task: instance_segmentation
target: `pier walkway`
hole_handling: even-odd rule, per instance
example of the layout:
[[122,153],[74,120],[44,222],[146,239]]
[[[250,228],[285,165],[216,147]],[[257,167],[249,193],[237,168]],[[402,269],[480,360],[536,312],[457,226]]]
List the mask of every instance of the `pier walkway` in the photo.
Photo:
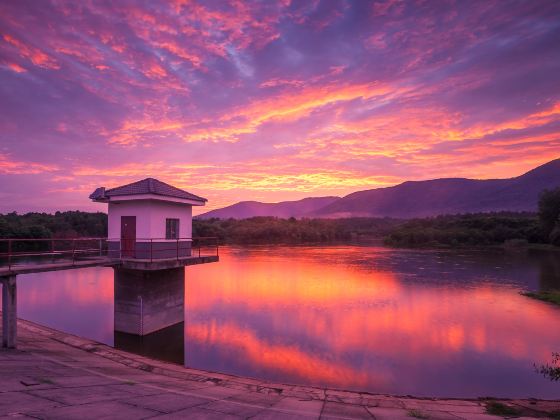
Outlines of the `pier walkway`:
[[[483,400],[423,399],[387,396],[272,383],[246,378],[191,369],[127,353],[96,342],[60,332],[19,319],[20,343],[19,349],[0,349],[0,418],[17,417],[48,419],[114,419],[136,418],[171,419],[354,419],[397,419],[426,418],[437,420],[451,419],[496,420],[500,418],[486,414]],[[552,410],[560,410],[560,401],[515,400],[501,402],[526,411],[524,418],[552,418]]]
[[54,271],[83,268],[99,266],[109,266],[116,265],[119,261],[113,261],[106,257],[101,257],[93,259],[72,261],[73,260],[63,260],[56,262],[30,262],[16,265],[0,267],[0,277],[5,277],[15,275],[36,273],[43,272]]
[[74,269],[97,266],[119,266],[130,269],[157,270],[219,261],[219,255],[218,237],[195,237],[170,240],[162,238],[152,238],[146,240],[146,249],[130,250],[121,249],[121,240],[106,238],[54,238],[36,239],[14,238],[6,239],[0,238],[0,277],[41,272]]
[[[174,269],[192,265],[219,262],[218,237],[198,237],[194,238],[179,238],[172,240],[160,238],[150,238],[144,243],[145,249],[122,249],[121,241],[104,238],[48,238],[42,239],[16,238],[0,239],[0,284],[2,288],[2,310],[6,315],[2,321],[2,348],[17,348],[17,284],[16,279],[18,275],[52,271],[76,269],[99,266],[116,267],[132,270],[152,271]],[[204,242],[211,240],[210,244]]]
[[207,256],[198,256],[162,259],[153,260],[147,259],[113,259],[106,257],[91,258],[82,260],[63,260],[56,262],[30,262],[26,264],[13,265],[9,268],[0,266],[0,277],[5,277],[23,274],[27,274],[54,271],[76,269],[100,266],[111,267],[115,267],[119,266],[130,269],[155,270],[165,269],[215,262],[219,261],[219,257],[215,255]]

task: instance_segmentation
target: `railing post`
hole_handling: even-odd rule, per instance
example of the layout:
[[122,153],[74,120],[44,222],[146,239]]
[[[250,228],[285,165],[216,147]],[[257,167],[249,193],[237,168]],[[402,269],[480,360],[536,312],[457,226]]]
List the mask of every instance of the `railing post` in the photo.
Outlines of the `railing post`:
[[72,261],[74,265],[75,262],[75,239],[73,239],[72,242]]
[[2,285],[2,316],[3,320],[2,343],[2,347],[7,348],[16,348],[17,340],[17,289],[16,276],[12,274],[12,276],[0,278]]
[[101,257],[103,255],[102,252],[102,239],[99,239],[99,256]]
[[215,238],[216,242],[216,256],[219,256],[219,238],[217,237]]
[[198,256],[200,259],[201,255],[201,242],[203,242],[199,240],[198,247]]
[[179,259],[179,238],[177,238],[176,251],[177,249],[177,262]]
[[153,238],[151,238],[150,241],[150,262],[153,262]]
[[139,296],[140,306],[140,334],[143,338],[143,326],[144,322],[143,317],[143,300],[142,296]]
[[8,270],[11,270],[11,260],[12,254],[11,256],[12,248],[12,241],[10,238],[8,241]]

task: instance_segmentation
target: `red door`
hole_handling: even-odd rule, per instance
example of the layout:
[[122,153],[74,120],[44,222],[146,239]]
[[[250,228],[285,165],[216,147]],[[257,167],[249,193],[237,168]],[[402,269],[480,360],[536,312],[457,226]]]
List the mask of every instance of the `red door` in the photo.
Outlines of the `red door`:
[[136,216],[121,216],[121,256],[124,257],[135,258],[136,229]]

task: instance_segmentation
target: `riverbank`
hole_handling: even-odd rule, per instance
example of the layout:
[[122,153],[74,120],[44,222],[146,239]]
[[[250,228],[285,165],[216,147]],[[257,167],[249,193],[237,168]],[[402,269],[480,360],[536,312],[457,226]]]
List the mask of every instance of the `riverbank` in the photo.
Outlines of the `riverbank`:
[[559,306],[560,306],[560,290],[549,290],[551,291],[529,292],[522,292],[521,294],[528,297],[539,300]]
[[[303,419],[332,418],[362,418],[395,419],[426,418],[435,419],[495,419],[500,418],[486,413],[486,400],[426,399],[380,395],[280,384],[191,369],[127,353],[96,342],[64,333],[23,320],[18,320],[18,350],[0,350],[0,416],[27,416],[37,418],[138,418],[170,419],[175,418],[299,418]],[[515,400],[501,401],[527,417],[551,417],[553,412],[560,409],[560,401]]]

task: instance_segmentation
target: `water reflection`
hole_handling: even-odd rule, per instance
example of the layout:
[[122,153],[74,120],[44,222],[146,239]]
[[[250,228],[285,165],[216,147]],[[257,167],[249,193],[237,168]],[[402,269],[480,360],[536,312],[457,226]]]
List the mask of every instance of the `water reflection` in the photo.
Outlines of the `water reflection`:
[[[445,396],[479,396],[484,395],[556,398],[560,389],[534,372],[533,363],[546,362],[559,345],[560,309],[519,295],[520,290],[557,286],[560,279],[557,255],[495,252],[446,252],[391,250],[380,247],[315,247],[225,248],[220,263],[186,268],[185,289],[185,325],[182,335],[177,325],[150,343],[165,343],[166,350],[146,351],[146,340],[131,345],[127,337],[114,336],[114,342],[138,353],[163,358],[162,353],[178,355],[184,342],[185,365],[192,367],[285,382],[356,389],[385,393]],[[112,300],[113,296],[113,274],[111,269],[90,269],[30,276],[20,283],[20,314],[51,326],[113,344]],[[69,323],[70,315],[79,316],[83,322]]]
[[536,258],[539,258],[541,267],[539,279],[540,279],[539,287],[539,291],[560,290],[560,255],[557,253],[538,253]]
[[118,349],[148,357],[183,365],[184,363],[184,322],[181,322],[144,336],[114,331],[114,346]]

